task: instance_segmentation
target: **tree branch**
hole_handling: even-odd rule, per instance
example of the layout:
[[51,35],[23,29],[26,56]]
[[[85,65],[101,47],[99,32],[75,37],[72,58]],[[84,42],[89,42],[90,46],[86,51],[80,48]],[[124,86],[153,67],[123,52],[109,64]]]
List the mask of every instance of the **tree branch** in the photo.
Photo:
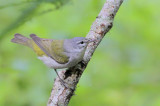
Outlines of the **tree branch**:
[[96,42],[94,43],[90,43],[87,48],[83,60],[75,66],[73,67],[59,72],[60,77],[70,86],[68,87],[73,89],[68,89],[63,86],[58,78],[58,77],[55,79],[53,88],[51,94],[51,95],[48,101],[48,106],[67,106],[71,98],[74,94],[74,92],[76,88],[76,86],[79,81],[82,74],[91,58],[95,50],[103,38],[106,33],[112,28],[114,16],[115,16],[119,8],[123,1],[124,0],[106,0],[106,2],[103,7],[99,14],[96,18],[95,22],[93,23],[89,32],[86,37],[89,38],[96,40]]

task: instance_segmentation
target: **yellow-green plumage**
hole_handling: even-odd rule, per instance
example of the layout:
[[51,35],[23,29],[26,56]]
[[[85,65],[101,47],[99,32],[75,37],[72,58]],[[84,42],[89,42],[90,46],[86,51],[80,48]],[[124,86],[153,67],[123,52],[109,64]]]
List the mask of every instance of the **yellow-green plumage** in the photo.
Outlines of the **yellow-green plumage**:
[[[14,36],[16,37],[11,40],[12,42],[21,44],[29,47],[33,49],[35,53],[39,56],[45,56],[43,55],[47,56],[47,54],[38,46],[41,45],[41,47],[43,47],[48,54],[51,55],[53,59],[59,63],[63,64],[68,62],[69,61],[69,57],[65,55],[63,46],[64,40],[53,40],[49,39],[37,38],[36,41],[36,42],[35,41],[31,39],[25,37],[19,34],[17,34]],[[37,45],[37,43],[36,43],[37,41],[38,43],[39,45]]]
[[67,57],[64,53],[63,43],[64,45],[64,40],[54,40],[53,42],[52,40],[51,47],[51,53],[54,58],[61,63],[67,63],[69,60],[68,55]]
[[30,44],[35,53],[39,56],[47,55],[38,47],[38,45],[32,40],[28,41],[31,43],[32,44]]

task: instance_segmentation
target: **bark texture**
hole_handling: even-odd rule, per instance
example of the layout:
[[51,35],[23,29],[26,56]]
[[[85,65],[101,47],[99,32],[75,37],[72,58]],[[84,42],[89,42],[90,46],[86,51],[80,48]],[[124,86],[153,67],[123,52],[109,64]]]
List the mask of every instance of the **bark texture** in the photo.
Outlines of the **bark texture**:
[[95,50],[107,32],[112,28],[113,24],[113,20],[119,8],[123,1],[124,0],[106,0],[106,1],[98,16],[97,16],[95,21],[93,23],[89,32],[86,37],[92,39],[93,39],[97,42],[93,43],[90,43],[88,46],[84,56],[83,61],[82,61],[75,66],[73,67],[59,72],[60,77],[66,82],[69,88],[73,88],[71,89],[65,88],[61,83],[58,77],[55,79],[54,84],[52,89],[50,98],[49,98],[47,106],[67,106],[71,98],[74,94],[74,92],[76,88],[76,86],[79,81],[82,74],[91,58]]

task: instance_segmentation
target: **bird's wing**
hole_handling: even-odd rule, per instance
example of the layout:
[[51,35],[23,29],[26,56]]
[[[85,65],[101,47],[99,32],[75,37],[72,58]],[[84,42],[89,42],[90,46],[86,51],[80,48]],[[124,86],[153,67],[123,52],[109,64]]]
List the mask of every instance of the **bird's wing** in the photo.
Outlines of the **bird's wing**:
[[[54,40],[56,41],[48,39],[44,39],[40,38],[34,34],[31,34],[30,36],[33,40],[43,52],[51,58],[55,60],[57,62],[61,64],[65,64],[66,63],[69,61],[69,57],[64,54],[63,46],[64,45],[60,43],[63,43],[63,39],[62,41],[60,40]],[[55,43],[57,42],[58,44]]]
[[67,63],[69,61],[69,57],[65,54],[63,46],[64,42],[64,40],[54,40],[53,42],[52,40],[51,47],[51,53],[56,59],[57,60],[61,62],[62,63]]

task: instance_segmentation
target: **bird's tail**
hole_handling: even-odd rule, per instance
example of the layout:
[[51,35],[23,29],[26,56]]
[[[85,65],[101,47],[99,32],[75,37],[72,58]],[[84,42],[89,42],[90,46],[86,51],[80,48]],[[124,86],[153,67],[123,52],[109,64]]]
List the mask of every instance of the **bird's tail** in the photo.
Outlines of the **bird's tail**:
[[20,34],[15,34],[13,39],[11,39],[11,42],[20,44],[30,47],[30,45],[29,41],[32,40]]

